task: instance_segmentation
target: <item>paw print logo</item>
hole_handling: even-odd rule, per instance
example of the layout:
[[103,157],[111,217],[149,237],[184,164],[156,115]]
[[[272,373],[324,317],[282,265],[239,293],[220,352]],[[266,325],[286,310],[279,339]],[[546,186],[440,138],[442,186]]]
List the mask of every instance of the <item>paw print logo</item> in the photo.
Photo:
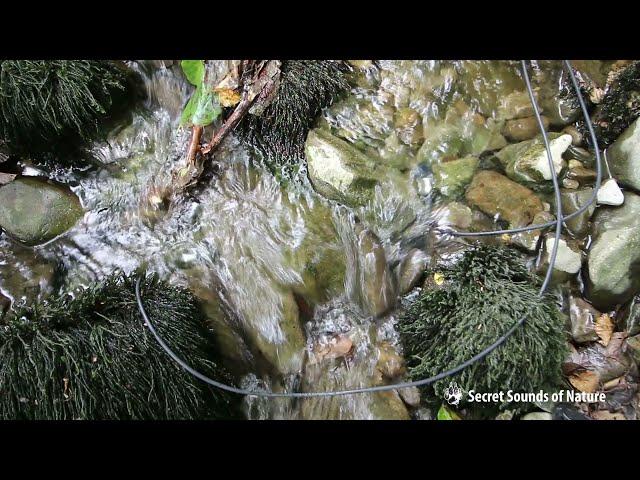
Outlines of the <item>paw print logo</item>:
[[445,389],[444,393],[444,397],[447,402],[451,405],[458,405],[463,395],[462,390],[455,381],[450,382],[449,386]]

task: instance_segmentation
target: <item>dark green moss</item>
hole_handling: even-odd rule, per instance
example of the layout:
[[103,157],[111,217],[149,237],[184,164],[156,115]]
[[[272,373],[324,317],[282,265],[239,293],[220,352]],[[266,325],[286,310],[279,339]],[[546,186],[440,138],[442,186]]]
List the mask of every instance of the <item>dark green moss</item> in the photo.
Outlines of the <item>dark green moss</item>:
[[272,173],[285,180],[293,175],[297,170],[298,165],[304,157],[304,143],[308,132],[322,109],[330,104],[340,93],[350,87],[347,80],[348,66],[344,61],[324,60],[283,60],[281,70],[281,79],[275,98],[260,116],[248,114],[236,130],[240,137],[251,145],[261,154]]
[[[454,367],[472,357],[494,342],[525,314],[528,319],[505,343],[485,358],[452,377],[437,382],[434,386],[436,395],[442,400],[443,391],[453,379],[461,386],[465,394],[472,389],[478,392],[495,392],[512,390],[516,392],[534,392],[541,387],[559,381],[562,363],[567,349],[563,324],[559,310],[550,296],[538,297],[539,279],[529,272],[519,254],[509,248],[481,245],[468,250],[454,266],[438,270],[445,278],[444,284],[426,287],[400,318],[399,328],[411,377],[415,379],[429,377]],[[427,388],[426,395],[433,395],[434,389]]]
[[109,61],[79,60],[0,60],[0,137],[9,142],[12,149],[19,153],[32,153],[50,149],[58,142],[65,143],[93,138],[97,134],[99,121],[105,118],[121,100],[125,99],[133,84],[131,75],[124,67]]
[[[157,344],[143,324],[135,299],[135,276],[116,275],[75,295],[52,298],[44,303],[20,308],[0,326],[0,419],[185,419],[226,418],[235,415],[235,408],[229,397],[199,381],[180,368]],[[214,362],[215,354],[211,347],[211,334],[204,326],[202,315],[192,295],[186,290],[169,285],[148,276],[140,286],[145,307],[158,331],[176,353],[196,369],[211,377],[230,381],[223,369]]]
[[[624,68],[608,88],[602,100],[596,107],[592,115],[592,122],[600,147],[604,148],[614,142],[617,138],[634,120],[640,116],[640,61],[634,61]],[[590,146],[591,140],[585,124],[583,120],[579,124],[579,129],[586,141]]]

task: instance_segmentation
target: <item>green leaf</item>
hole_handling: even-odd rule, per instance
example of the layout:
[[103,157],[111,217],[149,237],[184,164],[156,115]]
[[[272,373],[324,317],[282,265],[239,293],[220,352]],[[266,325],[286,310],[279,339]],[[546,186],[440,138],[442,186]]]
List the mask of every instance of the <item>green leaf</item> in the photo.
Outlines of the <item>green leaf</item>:
[[185,107],[182,113],[180,123],[182,125],[188,125],[192,124],[192,120],[193,114],[196,108],[196,105],[199,100],[201,90],[197,89],[191,97]]
[[202,90],[201,94],[192,118],[193,125],[206,126],[212,123],[220,114],[222,110],[217,100],[217,96],[213,92]]
[[460,416],[454,411],[450,409],[443,404],[440,408],[437,413],[437,420],[461,420]]
[[181,66],[183,71],[188,81],[192,84],[197,87],[201,86],[204,80],[205,72],[205,65],[203,60],[181,60]]
[[222,110],[214,93],[210,91],[207,91],[202,88],[197,88],[195,92],[186,105],[181,117],[181,125],[188,125],[206,126],[212,123],[220,114]]

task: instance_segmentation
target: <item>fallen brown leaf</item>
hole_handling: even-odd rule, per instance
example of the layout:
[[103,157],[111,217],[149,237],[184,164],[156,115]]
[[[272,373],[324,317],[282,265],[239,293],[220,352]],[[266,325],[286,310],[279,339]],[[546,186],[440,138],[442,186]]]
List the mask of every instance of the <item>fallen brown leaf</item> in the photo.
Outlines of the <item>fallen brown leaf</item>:
[[224,107],[232,107],[236,105],[240,102],[241,98],[241,94],[235,90],[228,88],[222,88],[213,90],[217,93],[220,104]]
[[333,359],[342,357],[348,355],[351,351],[353,347],[353,342],[347,335],[335,335],[327,342],[317,344],[314,348],[314,353],[322,359]]
[[595,372],[587,370],[584,370],[573,374],[569,377],[569,381],[573,387],[577,389],[582,392],[593,393],[597,391],[600,381],[599,375]]
[[596,319],[594,329],[599,338],[600,338],[599,343],[606,347],[609,343],[611,339],[614,329],[614,322],[608,314],[604,313]]

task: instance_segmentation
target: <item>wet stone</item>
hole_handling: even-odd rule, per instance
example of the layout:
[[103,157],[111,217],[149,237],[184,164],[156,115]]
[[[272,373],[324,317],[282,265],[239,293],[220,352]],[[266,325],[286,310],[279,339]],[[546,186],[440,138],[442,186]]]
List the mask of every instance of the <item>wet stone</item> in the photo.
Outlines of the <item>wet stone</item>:
[[369,313],[377,317],[382,315],[388,311],[396,304],[396,290],[391,271],[387,263],[384,248],[375,234],[367,229],[361,229],[357,237],[359,267],[362,281],[361,294],[364,305]]
[[36,245],[45,243],[62,234],[74,226],[83,214],[83,209],[77,196],[65,187],[36,178],[24,177],[15,180],[8,184],[0,187],[0,225],[10,237],[26,245]]
[[608,308],[627,301],[640,289],[640,277],[637,272],[637,266],[640,261],[640,197],[630,192],[625,192],[625,203],[619,207],[600,207],[594,218],[593,235],[594,239],[588,254],[588,269],[587,298],[600,308]]
[[[499,151],[496,156],[502,163],[509,178],[521,182],[540,182],[552,179],[547,152],[543,139],[539,136],[534,139],[510,145]],[[565,164],[562,155],[567,149],[571,143],[571,135],[555,135],[549,134],[549,143],[555,172],[558,176]]]
[[408,253],[399,266],[399,290],[400,294],[405,294],[418,284],[423,274],[428,262],[428,257],[426,253],[418,249],[411,249]]
[[462,158],[439,163],[432,166],[434,177],[434,186],[444,195],[448,197],[457,197],[464,193],[464,189],[471,181],[479,163],[478,158],[470,156]]
[[[502,133],[509,140],[513,142],[518,142],[532,139],[540,132],[537,120],[534,116],[524,118],[507,120],[504,125]],[[550,123],[546,117],[542,116],[543,124],[546,131]]]
[[[568,245],[567,241],[561,238],[559,242],[556,256],[556,260],[554,264],[554,271],[564,274],[573,275],[580,271],[582,262],[582,254]],[[555,238],[547,238],[545,242],[545,257],[544,264],[547,265],[552,251],[555,244]]]
[[601,313],[587,302],[580,298],[572,295],[569,301],[569,310],[571,325],[571,333],[573,340],[577,343],[586,343],[595,341],[599,338],[595,328],[595,322]]
[[635,189],[640,190],[640,119],[634,122],[606,151],[608,164],[612,175],[622,183]]
[[382,167],[376,162],[350,144],[326,131],[314,128],[309,134],[305,146],[309,177],[316,191],[327,198],[351,206],[363,205],[373,194],[373,190],[382,174]]
[[530,225],[536,214],[544,210],[541,200],[529,189],[496,172],[489,170],[477,172],[467,190],[466,199],[469,204],[478,208],[490,216],[497,216],[501,219],[507,221],[511,227],[518,227]]
[[[561,198],[563,215],[567,216],[572,214],[578,210],[588,202],[593,192],[593,188],[587,188],[575,190],[565,189],[561,189]],[[595,210],[596,206],[594,201],[584,212],[566,221],[566,224],[571,233],[578,236],[583,236],[588,233],[589,227],[589,221]]]

